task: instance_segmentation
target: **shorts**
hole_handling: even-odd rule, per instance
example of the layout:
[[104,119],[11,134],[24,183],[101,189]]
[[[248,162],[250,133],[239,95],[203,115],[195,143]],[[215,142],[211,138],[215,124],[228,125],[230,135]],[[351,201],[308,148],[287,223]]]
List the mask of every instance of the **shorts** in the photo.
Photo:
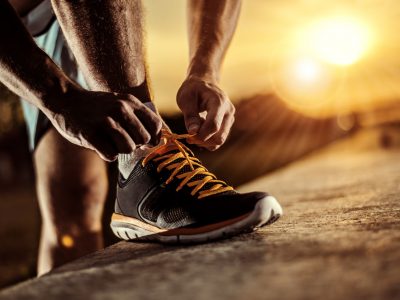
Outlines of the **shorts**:
[[[47,27],[45,32],[34,38],[36,43],[64,72],[70,78],[79,84],[84,88],[88,88],[82,74],[79,70],[75,59],[66,42],[59,25],[55,17]],[[52,125],[45,115],[36,107],[24,99],[21,99],[22,106],[25,120],[28,132],[29,142],[30,149],[33,151],[42,137]]]

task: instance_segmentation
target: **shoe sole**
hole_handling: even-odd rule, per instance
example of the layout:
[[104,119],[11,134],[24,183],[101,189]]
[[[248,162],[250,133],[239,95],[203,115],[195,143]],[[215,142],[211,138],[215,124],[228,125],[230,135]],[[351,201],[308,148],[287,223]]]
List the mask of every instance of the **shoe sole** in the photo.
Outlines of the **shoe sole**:
[[245,215],[222,222],[205,226],[194,228],[180,228],[164,230],[136,219],[113,213],[112,220],[110,225],[112,230],[116,236],[124,240],[146,241],[157,242],[168,244],[198,244],[230,237],[241,233],[250,232],[256,229],[273,223],[279,219],[282,214],[282,208],[276,199],[270,195],[257,202],[253,211]]

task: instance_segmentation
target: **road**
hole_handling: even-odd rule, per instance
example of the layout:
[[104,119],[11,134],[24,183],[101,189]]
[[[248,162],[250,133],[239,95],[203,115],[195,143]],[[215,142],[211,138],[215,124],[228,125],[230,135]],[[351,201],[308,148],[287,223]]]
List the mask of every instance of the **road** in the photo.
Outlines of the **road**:
[[253,233],[214,243],[195,246],[164,246],[153,244],[122,242],[66,265],[43,277],[31,280],[0,292],[0,299],[189,299],[356,299],[400,299],[400,129],[397,125],[364,130],[265,177],[260,178],[242,187],[243,191],[256,190],[268,190],[280,200],[286,214],[277,223]]

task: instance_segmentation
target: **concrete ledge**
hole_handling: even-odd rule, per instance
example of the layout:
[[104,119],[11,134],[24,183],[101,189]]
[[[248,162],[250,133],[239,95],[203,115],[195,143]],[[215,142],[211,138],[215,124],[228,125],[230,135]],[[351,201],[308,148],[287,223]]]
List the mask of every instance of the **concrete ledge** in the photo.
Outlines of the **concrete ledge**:
[[[265,189],[271,191],[283,204],[285,215],[280,221],[269,227],[254,233],[215,243],[196,246],[176,247],[122,242],[64,266],[43,277],[31,280],[0,292],[0,299],[215,299],[400,299],[400,140],[398,127],[364,131],[271,175],[246,185],[242,190]],[[380,143],[384,135],[385,144]]]

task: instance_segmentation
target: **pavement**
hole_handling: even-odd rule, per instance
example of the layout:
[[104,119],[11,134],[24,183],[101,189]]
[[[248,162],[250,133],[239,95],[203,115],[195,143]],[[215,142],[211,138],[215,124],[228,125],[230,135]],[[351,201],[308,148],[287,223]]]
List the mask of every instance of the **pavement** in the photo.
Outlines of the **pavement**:
[[164,246],[155,244],[122,242],[63,266],[42,277],[30,280],[0,292],[0,299],[182,299],[346,299],[400,299],[400,126],[393,125],[365,130],[355,134],[282,169],[243,186],[241,190],[268,190],[280,200],[285,214],[277,223],[250,234],[244,234],[228,240],[194,246]]

